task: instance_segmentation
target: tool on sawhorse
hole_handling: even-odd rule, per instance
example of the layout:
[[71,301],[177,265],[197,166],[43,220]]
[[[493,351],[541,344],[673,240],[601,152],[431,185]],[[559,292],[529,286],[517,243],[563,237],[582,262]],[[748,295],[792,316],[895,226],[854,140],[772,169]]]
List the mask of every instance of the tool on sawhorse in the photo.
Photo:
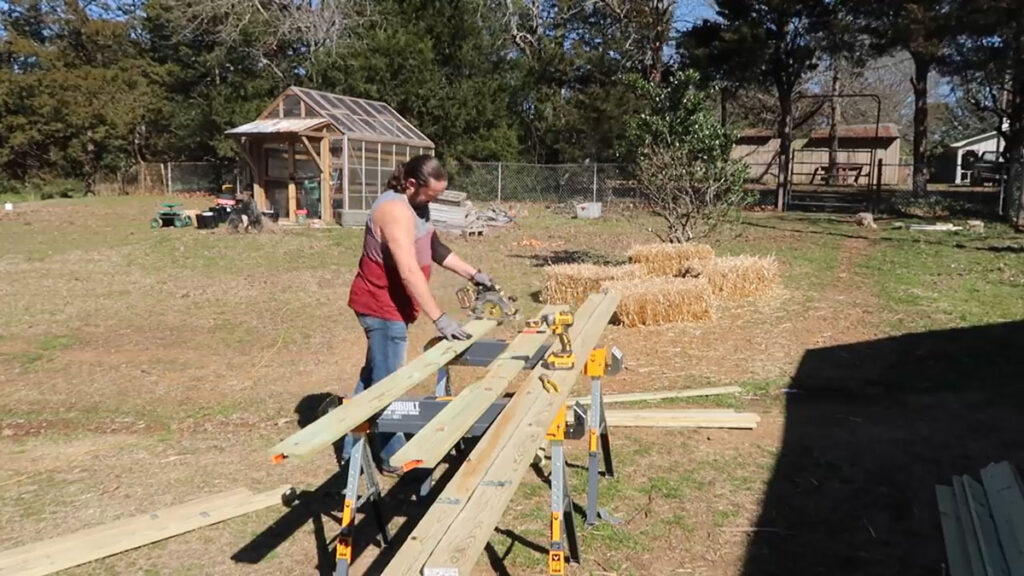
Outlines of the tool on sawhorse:
[[551,333],[557,336],[560,346],[560,350],[549,353],[544,361],[545,368],[552,370],[570,370],[575,368],[575,356],[570,338],[568,334],[568,328],[574,324],[574,315],[568,311],[561,311],[556,313],[546,314],[538,318],[527,320],[525,332],[530,332],[534,333],[545,332],[550,329]]
[[519,309],[514,305],[517,300],[514,296],[507,296],[502,289],[496,285],[492,287],[487,287],[471,282],[469,286],[459,288],[456,292],[456,297],[462,309],[466,309],[470,318],[475,319],[485,319],[494,320],[500,323],[509,319],[516,319],[520,318]]

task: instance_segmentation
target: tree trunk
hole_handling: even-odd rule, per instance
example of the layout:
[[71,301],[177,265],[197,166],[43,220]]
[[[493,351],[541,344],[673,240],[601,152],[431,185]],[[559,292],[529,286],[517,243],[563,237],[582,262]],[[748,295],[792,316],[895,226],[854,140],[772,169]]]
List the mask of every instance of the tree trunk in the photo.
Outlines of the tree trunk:
[[928,175],[926,161],[926,151],[928,131],[928,77],[932,64],[932,60],[923,54],[912,54],[915,69],[912,84],[914,95],[913,184],[913,192],[915,196],[922,196],[927,193]]
[[838,127],[841,121],[840,115],[841,113],[839,100],[837,97],[840,91],[839,84],[840,81],[838,64],[833,59],[832,66],[832,73],[830,107],[829,149],[828,164],[828,183],[831,185],[838,183],[838,158],[839,142]]
[[785,208],[786,199],[791,186],[790,177],[792,129],[792,123],[793,105],[791,92],[779,90],[780,115],[778,129],[780,140],[780,162],[777,191],[777,209],[782,212]]

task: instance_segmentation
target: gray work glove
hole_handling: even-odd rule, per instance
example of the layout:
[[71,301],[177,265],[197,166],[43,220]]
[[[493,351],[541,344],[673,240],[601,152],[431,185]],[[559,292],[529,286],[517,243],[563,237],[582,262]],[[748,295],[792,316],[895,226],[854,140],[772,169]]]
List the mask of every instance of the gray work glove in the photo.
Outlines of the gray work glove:
[[494,288],[495,284],[492,278],[487,274],[483,272],[478,270],[473,276],[472,280],[476,284],[483,287],[491,289]]
[[447,314],[443,314],[435,320],[434,324],[439,333],[447,340],[469,340],[472,336],[460,327],[458,323],[450,318]]

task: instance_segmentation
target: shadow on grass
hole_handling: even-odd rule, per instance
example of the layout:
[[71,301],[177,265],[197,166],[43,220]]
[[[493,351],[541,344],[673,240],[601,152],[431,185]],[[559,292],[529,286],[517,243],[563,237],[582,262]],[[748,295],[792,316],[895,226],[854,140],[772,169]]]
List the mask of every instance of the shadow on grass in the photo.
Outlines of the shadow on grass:
[[533,267],[544,267],[549,265],[568,264],[584,264],[607,265],[615,265],[624,264],[625,260],[612,258],[600,253],[587,250],[558,250],[545,254],[516,254],[510,255],[514,258],[530,260]]
[[919,333],[806,351],[786,396],[786,422],[782,447],[766,492],[755,533],[748,545],[744,572],[745,576],[843,574],[940,574],[946,561],[934,490],[935,484],[947,484],[953,474],[977,474],[987,463],[1005,460],[1024,466],[1024,438],[1019,417],[1024,404],[1024,320],[1006,323]]

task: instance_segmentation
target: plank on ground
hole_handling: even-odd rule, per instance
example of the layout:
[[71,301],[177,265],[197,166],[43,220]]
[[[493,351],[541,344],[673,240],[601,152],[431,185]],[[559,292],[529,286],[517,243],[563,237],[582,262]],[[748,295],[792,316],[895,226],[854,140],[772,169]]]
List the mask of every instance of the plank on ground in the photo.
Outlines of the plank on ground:
[[[741,388],[737,386],[718,387],[669,391],[660,391],[604,395],[603,400],[604,404],[646,401],[655,401],[667,399],[697,397],[729,394],[742,392]],[[569,404],[578,403],[588,406],[591,402],[591,396],[581,396],[570,399]]]
[[[516,429],[466,504],[424,565],[423,576],[468,576],[507,507],[532,461],[537,448],[543,443],[547,430],[565,403],[579,374],[577,370],[563,371],[547,371],[548,376],[558,384],[560,391],[537,398],[524,421]],[[583,332],[573,343],[579,358],[586,359],[597,345],[606,326],[619,302],[619,294],[608,293]],[[535,380],[524,385],[541,387],[540,383]]]
[[338,439],[386,408],[392,402],[449,362],[496,326],[496,322],[488,320],[475,320],[466,324],[463,328],[473,336],[466,341],[441,341],[398,370],[362,392],[354,396],[330,412],[278,443],[269,452],[274,456],[283,455],[289,458],[300,459],[335,443]]
[[963,524],[959,515],[954,493],[952,488],[948,486],[936,485],[936,493],[941,525],[945,544],[950,576],[971,576],[972,573],[968,556],[966,538]]
[[718,428],[755,429],[760,419],[759,415],[752,413],[740,413],[730,410],[671,410],[642,409],[638,410],[605,410],[605,417],[610,427],[644,427],[667,428]]
[[[243,487],[200,498],[166,509],[122,519],[74,532],[75,542],[86,542],[107,539],[111,533],[127,531],[150,524],[155,519],[166,520],[203,511],[210,507],[226,505],[249,497],[253,494]],[[22,561],[26,557],[32,556],[52,548],[56,540],[66,538],[71,535],[66,535],[36,542],[0,552],[0,570]]]
[[982,480],[996,526],[1000,543],[1010,572],[1012,576],[1024,576],[1024,498],[1012,466],[1008,462],[992,463],[981,471]]
[[[404,445],[388,462],[393,466],[402,467],[413,461],[420,461],[415,467],[432,469],[439,463],[455,444],[459,442],[479,418],[505,390],[511,381],[522,371],[526,364],[549,338],[549,334],[521,334],[515,337],[502,353],[491,363],[490,368],[483,378],[465,388]],[[552,313],[565,307],[547,306],[542,309],[541,314]]]
[[1002,552],[989,504],[983,487],[970,477],[965,475],[963,479],[964,487],[978,540],[980,550],[986,573],[990,576],[1009,576],[1009,570]]
[[[79,534],[72,534],[47,541],[45,550],[0,568],[0,575],[15,574],[22,576],[41,576],[133,549],[268,507],[281,502],[281,496],[290,486],[282,486],[276,489],[258,494],[252,494],[240,500],[232,496],[231,502],[218,504],[211,502],[209,506],[197,509],[194,502],[116,523],[120,527],[107,533],[104,538],[96,538],[94,533],[83,540],[78,540]],[[183,509],[189,509],[189,513],[183,513]]]
[[[546,393],[541,386],[528,385],[537,380],[539,374],[545,372],[538,366],[529,375],[525,385],[519,388],[509,402],[476,445],[451,479],[385,568],[382,576],[419,576],[421,568],[458,514],[463,508],[493,462],[535,402]],[[588,297],[575,313],[576,324],[569,329],[570,337],[574,342],[578,339],[603,300],[603,295],[594,294]]]

